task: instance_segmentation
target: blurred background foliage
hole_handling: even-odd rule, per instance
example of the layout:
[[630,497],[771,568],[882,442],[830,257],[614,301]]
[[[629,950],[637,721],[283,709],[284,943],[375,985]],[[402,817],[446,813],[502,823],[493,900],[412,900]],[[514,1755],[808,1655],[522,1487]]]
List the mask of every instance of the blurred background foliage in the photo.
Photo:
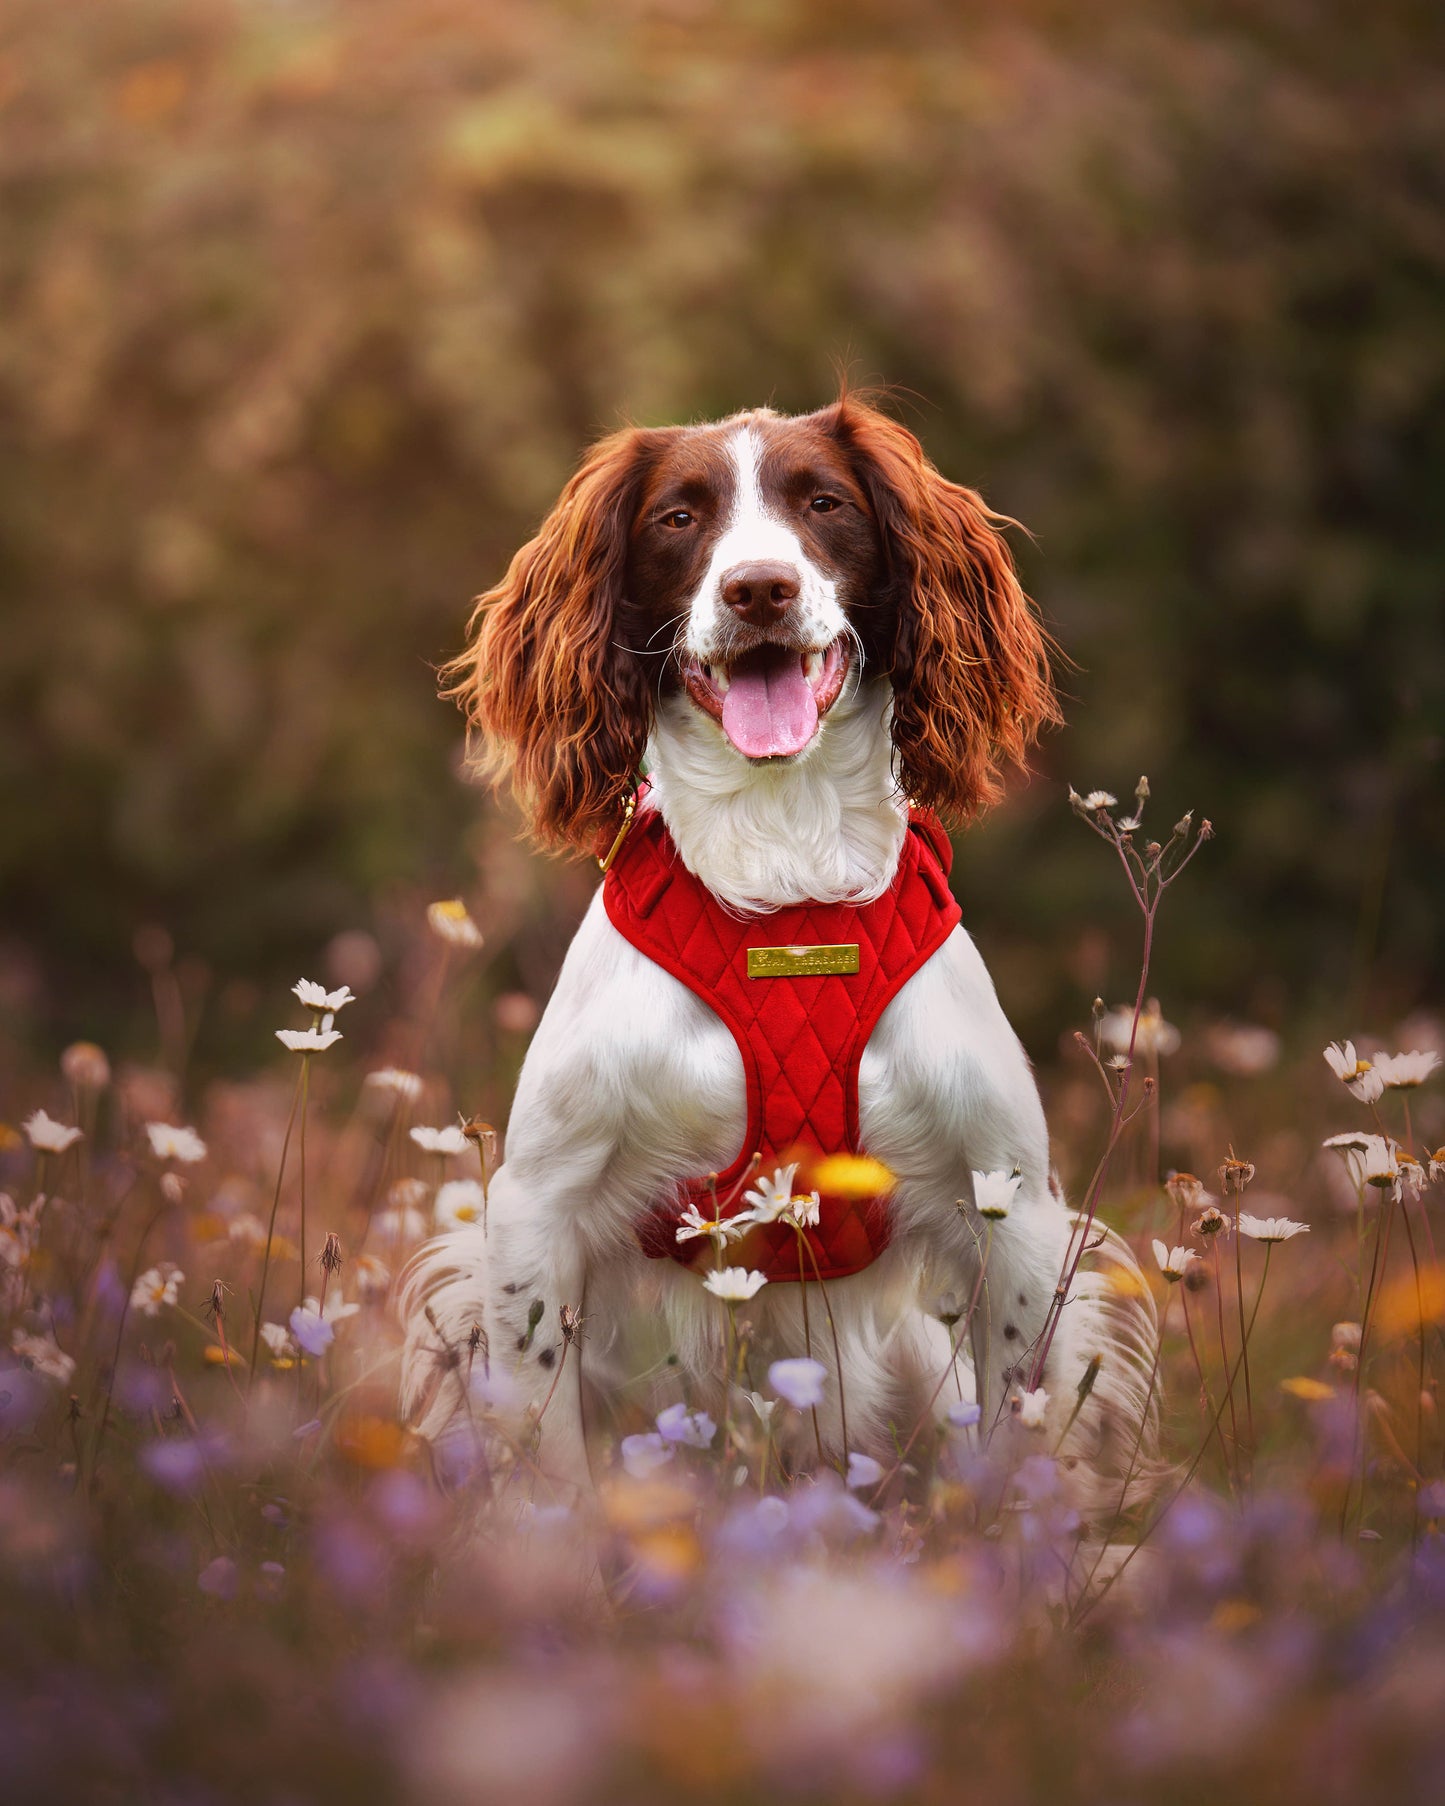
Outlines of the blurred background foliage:
[[149,1000],[135,931],[169,929],[202,1019],[202,1064],[244,1063],[274,1028],[256,988],[315,970],[330,936],[363,929],[386,957],[420,898],[463,891],[491,936],[497,990],[541,996],[594,880],[515,847],[513,818],[459,780],[460,722],[435,696],[433,666],[459,646],[468,603],[534,528],[589,438],[618,424],[707,418],[761,402],[803,411],[831,398],[839,366],[885,384],[939,466],[1030,528],[1017,546],[1031,588],[1070,657],[1068,727],[1041,750],[1038,777],[962,842],[956,883],[1008,1007],[1036,1052],[1129,983],[1138,937],[1109,858],[1064,808],[1065,783],[1128,792],[1147,770],[1161,827],[1192,806],[1220,830],[1167,909],[1157,981],[1169,1009],[1352,1032],[1420,1004],[1442,976],[1445,505],[1445,31],[1438,8],[1405,0],[948,4],[938,0],[530,0],[137,0],[103,8],[8,0],[0,14],[0,372],[0,995],[17,1047],[116,1032]]

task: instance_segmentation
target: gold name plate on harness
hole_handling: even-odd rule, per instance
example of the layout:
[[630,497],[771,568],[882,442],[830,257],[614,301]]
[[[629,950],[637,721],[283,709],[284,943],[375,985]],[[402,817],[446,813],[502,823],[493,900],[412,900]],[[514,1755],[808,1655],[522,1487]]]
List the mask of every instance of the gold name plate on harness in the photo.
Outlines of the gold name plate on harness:
[[788,976],[855,974],[859,971],[859,946],[855,943],[811,946],[756,947],[747,949],[747,970],[749,979]]

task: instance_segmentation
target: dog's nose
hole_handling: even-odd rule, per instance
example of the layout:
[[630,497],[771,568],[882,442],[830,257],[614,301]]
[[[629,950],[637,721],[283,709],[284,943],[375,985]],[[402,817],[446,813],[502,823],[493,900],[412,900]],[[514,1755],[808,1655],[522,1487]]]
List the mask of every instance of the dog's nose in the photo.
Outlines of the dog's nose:
[[799,596],[801,584],[800,576],[795,567],[785,563],[755,563],[735,566],[724,574],[722,585],[722,599],[741,619],[757,626],[766,626],[778,620]]

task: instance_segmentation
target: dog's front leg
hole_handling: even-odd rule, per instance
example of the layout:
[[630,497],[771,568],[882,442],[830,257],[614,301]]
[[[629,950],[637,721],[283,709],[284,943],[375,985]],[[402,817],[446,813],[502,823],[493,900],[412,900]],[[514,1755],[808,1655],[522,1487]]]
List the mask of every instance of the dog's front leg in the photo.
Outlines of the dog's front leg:
[[[1031,1196],[1021,1188],[1005,1218],[978,1220],[978,1264],[975,1270],[976,1301],[971,1322],[971,1343],[983,1432],[986,1436],[1009,1408],[1011,1400],[1030,1389],[1037,1357],[1055,1305],[1069,1237],[1069,1219],[1063,1206],[1049,1194],[1046,1182]],[[1039,1378],[1039,1384],[1054,1394],[1075,1338],[1066,1332]]]
[[586,1283],[585,1254],[578,1238],[559,1217],[566,1214],[530,1183],[527,1161],[519,1160],[503,1166],[493,1180],[489,1203],[488,1260],[484,1323],[494,1407],[509,1431],[519,1465],[540,1483],[535,1490],[566,1501],[591,1489],[581,1410],[581,1348],[572,1326],[583,1315]]

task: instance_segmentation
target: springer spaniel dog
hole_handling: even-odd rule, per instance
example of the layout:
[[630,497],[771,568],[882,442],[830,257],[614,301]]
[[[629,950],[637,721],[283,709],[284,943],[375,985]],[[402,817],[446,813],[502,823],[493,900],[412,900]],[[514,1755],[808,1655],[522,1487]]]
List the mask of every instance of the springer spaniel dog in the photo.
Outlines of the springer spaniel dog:
[[[748,1388],[760,1388],[770,1360],[810,1352],[828,1371],[817,1413],[776,1413],[779,1453],[793,1471],[858,1450],[891,1467],[915,1430],[972,1397],[982,1438],[1015,1415],[1042,1424],[1085,1510],[1118,1503],[1152,1444],[1153,1305],[1126,1245],[1095,1223],[1082,1267],[1070,1257],[1081,1226],[1062,1202],[1033,1073],[947,887],[948,846],[936,818],[963,823],[1000,795],[1002,767],[1021,764],[1038,729],[1059,719],[1044,637],[993,514],[976,493],[942,478],[910,431],[854,397],[799,418],[756,409],[710,425],[621,431],[597,444],[500,584],[478,600],[470,648],[450,670],[494,780],[510,782],[539,841],[610,859],[526,1057],[486,1217],[421,1249],[403,1287],[405,1403],[423,1436],[497,1464],[520,1446],[556,1496],[591,1489],[586,1423],[627,1380],[617,1341],[639,1316],[654,1328],[653,1373],[722,1421],[730,1310],[747,1321]],[[741,1307],[709,1291],[735,1264],[771,1280]],[[512,1428],[480,1448],[487,1413],[510,1413]]]

